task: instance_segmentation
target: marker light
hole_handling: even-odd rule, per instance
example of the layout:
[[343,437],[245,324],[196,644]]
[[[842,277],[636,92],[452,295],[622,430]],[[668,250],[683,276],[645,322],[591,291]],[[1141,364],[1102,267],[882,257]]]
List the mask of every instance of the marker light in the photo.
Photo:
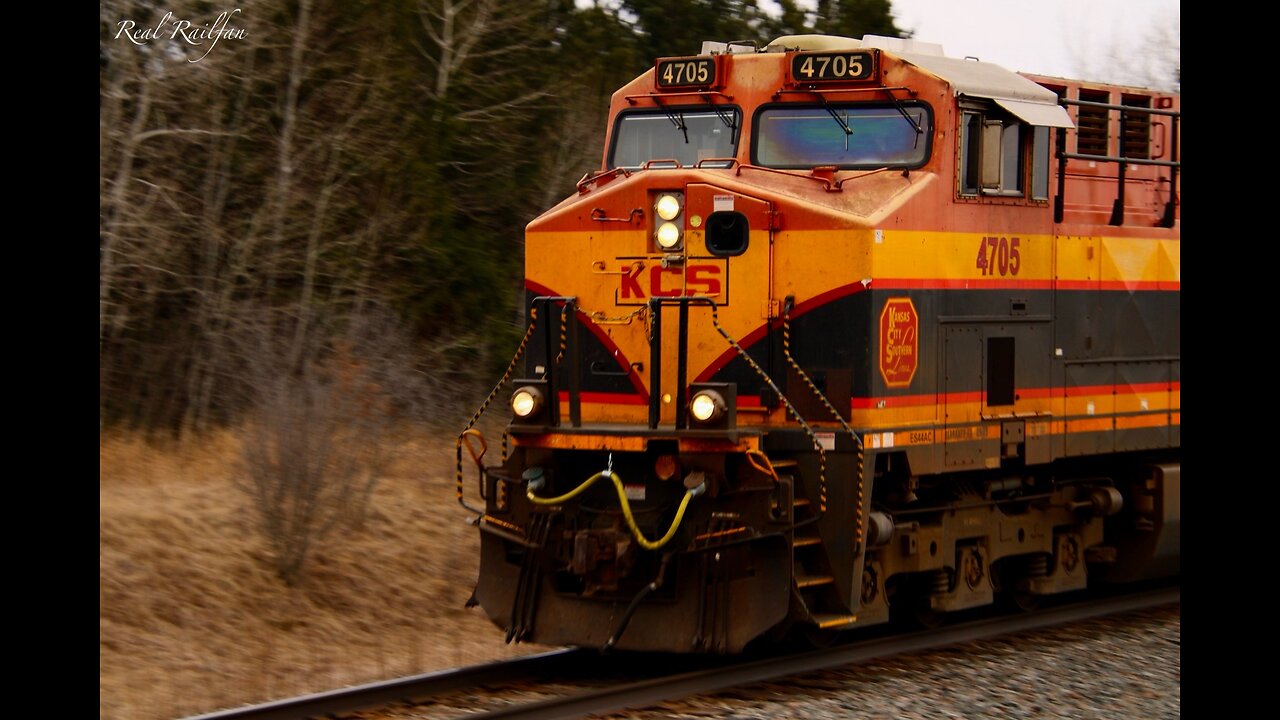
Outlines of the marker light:
[[528,418],[542,408],[542,394],[535,387],[521,387],[513,394],[511,402],[512,409],[516,416],[523,418]]
[[705,390],[696,393],[693,397],[690,406],[690,412],[694,420],[704,424],[716,421],[725,414],[726,406],[725,402],[720,394],[711,390]]
[[655,461],[654,470],[655,474],[659,479],[664,481],[669,480],[676,475],[678,468],[676,458],[672,455],[660,455]]
[[664,222],[657,230],[656,237],[658,244],[664,249],[670,250],[676,248],[680,241],[681,232],[678,227],[673,222]]
[[656,203],[655,209],[660,218],[667,221],[674,220],[679,214],[682,208],[678,199],[673,195],[662,195]]

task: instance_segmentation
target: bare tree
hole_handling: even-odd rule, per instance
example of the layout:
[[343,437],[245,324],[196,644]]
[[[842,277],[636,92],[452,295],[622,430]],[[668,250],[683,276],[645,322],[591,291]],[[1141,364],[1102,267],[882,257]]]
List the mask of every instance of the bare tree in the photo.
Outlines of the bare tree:
[[375,486],[403,447],[404,418],[421,419],[442,400],[438,378],[416,370],[418,363],[404,327],[385,307],[366,303],[341,320],[321,331],[307,332],[301,358],[290,327],[298,320],[283,314],[259,314],[257,324],[244,327],[235,346],[256,395],[242,447],[242,478],[271,548],[278,574],[291,585],[301,580],[307,558],[335,528],[359,526]]
[[1174,15],[1153,20],[1138,42],[1126,41],[1116,37],[1112,37],[1101,52],[1090,52],[1077,44],[1070,49],[1077,78],[1141,87],[1170,92],[1180,92],[1180,15]]
[[[257,4],[240,17],[249,30],[247,38],[225,43],[193,63],[164,38],[139,46],[114,36],[115,23],[122,17],[153,25],[163,14],[160,9],[115,2],[104,6],[101,141],[100,342],[104,402],[115,403],[110,412],[149,427],[159,425],[200,432],[213,420],[232,417],[244,392],[227,339],[237,332],[237,309],[250,299],[298,318],[290,330],[292,358],[299,362],[309,333],[329,310],[370,289],[370,271],[397,236],[384,231],[404,224],[404,211],[394,202],[367,203],[370,189],[382,186],[398,160],[396,142],[403,134],[405,104],[396,91],[389,67],[395,49],[368,41],[365,52],[336,55],[353,33],[376,34],[377,27],[347,28],[333,5],[307,0],[294,7],[280,1]],[[176,1],[170,8],[176,18],[201,18],[202,3]]]
[[[515,164],[528,164],[535,155],[529,152],[528,136],[512,130],[527,125],[530,114],[549,105],[555,99],[551,86],[530,75],[546,57],[548,29],[540,26],[539,16],[547,10],[543,3],[514,0],[422,0],[417,8],[424,40],[416,46],[430,72],[423,75],[422,92],[432,103],[431,119],[441,128],[447,128],[456,151],[437,161],[451,172],[451,180],[457,191],[450,197],[457,210],[480,224],[494,221],[491,198],[494,183],[512,175]],[[490,162],[494,157],[507,159],[503,162]]]
[[100,235],[100,351],[102,420],[197,436],[212,425],[234,422],[255,397],[235,340],[267,314],[290,319],[277,323],[296,371],[334,323],[363,301],[393,301],[430,348],[447,347],[476,365],[507,329],[488,308],[524,297],[517,283],[521,227],[579,174],[575,158],[604,127],[561,99],[573,81],[556,84],[556,20],[574,13],[557,0],[422,0],[414,4],[266,0],[251,5],[235,18],[249,33],[203,54],[162,37],[138,45],[117,35],[120,22],[151,28],[167,14],[201,23],[212,19],[207,2],[108,1],[101,6]]

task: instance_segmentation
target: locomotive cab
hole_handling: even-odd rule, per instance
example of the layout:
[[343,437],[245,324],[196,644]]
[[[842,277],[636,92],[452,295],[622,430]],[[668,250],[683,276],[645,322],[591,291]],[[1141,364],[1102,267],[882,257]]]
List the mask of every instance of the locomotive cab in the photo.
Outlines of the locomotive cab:
[[499,464],[479,466],[483,509],[463,498],[462,447],[474,448],[476,417],[459,438],[459,501],[478,514],[482,566],[473,599],[513,641],[646,650],[736,652],[757,638],[798,628],[840,630],[885,622],[893,608],[925,617],[993,602],[1003,592],[1022,600],[1086,587],[1089,576],[1128,579],[1177,569],[1179,433],[1178,97],[1136,89],[1018,75],[992,64],[944,57],[937,46],[895,38],[789,36],[765,48],[708,43],[698,56],[666,58],[614,94],[601,167],[526,229],[527,331],[509,372],[511,418]]

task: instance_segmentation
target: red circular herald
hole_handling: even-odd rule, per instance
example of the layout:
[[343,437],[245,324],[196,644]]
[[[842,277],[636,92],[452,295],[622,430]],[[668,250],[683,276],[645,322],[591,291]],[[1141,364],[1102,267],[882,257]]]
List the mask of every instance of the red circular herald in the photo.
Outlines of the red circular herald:
[[910,298],[889,298],[882,312],[879,325],[879,369],[887,387],[898,388],[909,386],[918,367],[918,315]]

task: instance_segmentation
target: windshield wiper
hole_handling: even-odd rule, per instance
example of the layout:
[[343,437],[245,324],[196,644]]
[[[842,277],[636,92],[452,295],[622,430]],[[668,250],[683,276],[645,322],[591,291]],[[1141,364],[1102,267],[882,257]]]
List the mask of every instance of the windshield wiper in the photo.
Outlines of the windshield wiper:
[[844,138],[845,150],[848,151],[848,139],[852,132],[845,119],[840,117],[836,111],[821,94],[814,93],[824,108],[838,124],[844,132]]
[[916,141],[913,147],[918,147],[918,143],[920,136],[924,132],[920,125],[911,117],[899,99],[891,92],[888,93],[896,108],[909,123],[913,128],[917,134],[915,139]]
[[849,123],[845,122],[845,118],[840,118],[840,113],[836,113],[836,109],[831,106],[825,97],[818,95],[818,101],[822,103],[822,109],[827,111],[845,133],[845,152],[849,152],[849,136],[854,135],[854,131],[849,130]]
[[851,135],[852,131],[845,120],[839,116],[835,109],[829,105],[824,100],[823,102],[824,108],[840,126],[846,136]]
[[712,108],[722,122],[731,130],[730,142],[731,146],[736,144],[736,133],[737,127],[733,117],[732,113],[723,110],[718,106],[713,104]]
[[668,119],[683,133],[685,144],[689,144],[688,133],[687,126],[684,121],[683,114],[673,110],[666,106],[661,106]]
[[685,114],[673,110],[666,105],[663,105],[661,101],[654,97],[653,102],[667,114],[667,118],[680,132],[685,133],[685,145],[689,145],[689,127],[685,123]]

